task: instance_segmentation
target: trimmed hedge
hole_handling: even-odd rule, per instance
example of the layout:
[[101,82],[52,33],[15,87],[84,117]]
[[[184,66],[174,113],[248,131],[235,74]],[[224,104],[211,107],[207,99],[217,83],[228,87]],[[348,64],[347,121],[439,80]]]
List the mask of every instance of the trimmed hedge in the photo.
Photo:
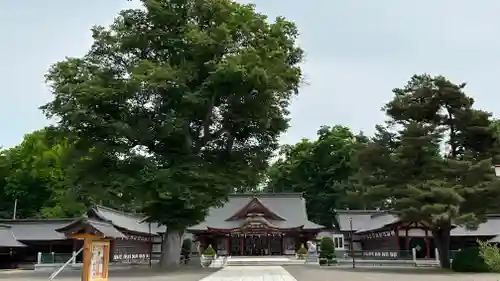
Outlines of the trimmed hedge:
[[452,269],[457,272],[490,272],[490,269],[483,259],[480,254],[480,249],[476,247],[472,247],[474,248],[469,248],[463,249],[457,253],[452,263]]

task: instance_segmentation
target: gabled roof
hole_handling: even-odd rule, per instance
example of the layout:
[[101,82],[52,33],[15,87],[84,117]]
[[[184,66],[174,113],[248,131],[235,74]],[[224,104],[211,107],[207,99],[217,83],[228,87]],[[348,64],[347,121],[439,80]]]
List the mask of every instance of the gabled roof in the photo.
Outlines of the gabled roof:
[[83,217],[74,221],[67,225],[55,230],[65,234],[65,236],[69,237],[73,234],[79,233],[81,230],[89,231],[92,233],[100,235],[107,238],[123,238],[127,237],[117,230],[111,223],[103,221],[98,221],[94,219],[91,219]]
[[268,219],[268,222],[280,228],[286,229],[291,228],[303,227],[303,229],[323,229],[324,227],[309,221],[307,216],[305,200],[300,193],[261,193],[259,194],[234,194],[230,195],[227,202],[221,208],[211,208],[204,222],[189,228],[188,231],[203,231],[209,228],[220,229],[233,229],[242,225],[244,220],[225,220],[235,214],[245,206],[246,206],[256,197],[268,210],[282,218],[282,220],[274,220]]
[[89,217],[95,217],[101,220],[106,221],[110,223],[117,228],[139,234],[148,235],[150,234],[155,235],[165,232],[166,228],[162,227],[155,223],[151,223],[151,233],[149,227],[149,223],[145,221],[145,216],[139,214],[127,213],[123,212],[110,208],[102,206],[96,205],[91,210],[88,214]]
[[26,247],[26,245],[17,241],[17,240],[12,232],[11,227],[7,225],[0,225],[0,247],[5,248],[9,248]]
[[243,206],[228,218],[225,220],[228,221],[242,219],[246,217],[247,213],[255,212],[256,210],[263,211],[266,216],[274,220],[279,220],[283,221],[286,220],[275,212],[269,209],[269,207],[264,204],[258,197],[254,196],[251,200],[249,200],[247,204]]
[[377,228],[383,227],[384,224],[375,225],[375,222],[371,222],[373,215],[379,215],[387,213],[383,211],[373,210],[336,210],[336,219],[339,225],[340,231],[351,231],[351,220],[352,222],[352,229],[354,232],[365,228],[369,225],[370,228],[376,227]]
[[56,231],[56,229],[60,228],[75,220],[75,218],[71,218],[67,219],[34,219],[4,220],[0,220],[0,223],[4,224],[9,225],[14,236],[18,241],[44,241],[63,240],[67,239],[64,234]]

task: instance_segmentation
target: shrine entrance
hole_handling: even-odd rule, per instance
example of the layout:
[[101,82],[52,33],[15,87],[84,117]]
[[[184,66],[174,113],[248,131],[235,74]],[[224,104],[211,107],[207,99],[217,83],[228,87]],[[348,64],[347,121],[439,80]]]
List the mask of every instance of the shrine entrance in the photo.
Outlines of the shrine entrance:
[[283,255],[283,237],[280,235],[254,234],[247,234],[241,235],[231,235],[230,240],[230,254],[234,256],[254,256],[277,255]]

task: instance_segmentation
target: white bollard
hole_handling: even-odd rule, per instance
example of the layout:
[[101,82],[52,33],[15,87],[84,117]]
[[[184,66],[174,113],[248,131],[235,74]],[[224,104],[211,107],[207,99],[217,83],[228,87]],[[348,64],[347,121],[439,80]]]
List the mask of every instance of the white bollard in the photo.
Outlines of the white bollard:
[[438,249],[439,248],[435,248],[435,257],[437,262],[439,263],[440,261],[440,257]]
[[416,267],[417,262],[416,249],[414,248],[412,248],[412,255],[413,261]]
[[37,254],[37,264],[41,264],[42,262],[42,254],[43,253],[39,252]]
[[72,261],[72,264],[75,265],[76,265],[76,251],[73,251],[72,257],[74,257]]

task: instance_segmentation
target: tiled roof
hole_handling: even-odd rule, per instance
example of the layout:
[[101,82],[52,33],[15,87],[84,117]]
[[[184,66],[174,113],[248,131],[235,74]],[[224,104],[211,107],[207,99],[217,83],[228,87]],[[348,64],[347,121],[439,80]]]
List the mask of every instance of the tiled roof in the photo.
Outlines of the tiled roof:
[[[369,210],[336,210],[336,219],[339,225],[340,231],[351,231],[350,221],[352,220],[352,230],[355,231],[361,230],[365,228],[369,225],[370,228],[376,227],[375,223],[371,222],[372,216],[376,215],[387,214],[383,211]],[[376,228],[382,227],[384,225],[380,225]]]
[[487,221],[479,225],[477,229],[474,230],[470,230],[463,226],[459,226],[451,230],[451,236],[495,236],[500,235],[500,216],[488,216]]
[[306,229],[321,229],[324,227],[309,221],[307,217],[305,200],[300,193],[262,193],[260,194],[234,194],[230,195],[228,200],[222,207],[210,209],[205,221],[202,223],[189,228],[188,231],[202,230],[206,230],[207,227],[221,229],[229,229],[237,227],[243,222],[239,221],[225,221],[246,205],[256,196],[261,203],[273,213],[284,219],[284,221],[274,221],[270,220],[268,221],[282,228],[290,228],[302,226]]
[[75,233],[68,233],[68,231],[78,231],[84,228],[89,227],[98,233],[108,238],[125,238],[126,236],[117,230],[110,222],[100,221],[93,219],[82,217],[55,231],[63,233],[73,234]]
[[63,234],[56,231],[56,229],[60,228],[75,220],[74,217],[70,219],[31,219],[9,220],[0,220],[0,224],[1,223],[9,225],[14,236],[18,241],[40,241],[63,240],[67,239]]
[[[116,227],[129,231],[140,234],[146,234],[146,235],[150,233],[149,227],[149,223],[145,221],[145,216],[141,215],[122,212],[117,210],[102,206],[96,206],[90,211],[89,217],[93,217],[91,216],[94,215],[98,218],[104,221],[108,221]],[[162,227],[155,223],[151,223],[151,234],[156,235],[159,233],[165,232],[165,227]]]
[[[336,217],[341,231],[350,231],[350,218],[352,219],[353,231],[360,233],[363,232],[373,231],[394,223],[398,222],[399,220],[397,216],[387,211],[367,210],[338,210]],[[495,236],[500,235],[500,215],[490,215],[485,223],[480,224],[476,230],[467,229],[465,226],[458,226],[451,231],[451,236]]]
[[0,228],[0,247],[10,248],[21,247],[26,247],[26,245],[17,241],[12,231],[10,226],[5,225],[1,225]]

